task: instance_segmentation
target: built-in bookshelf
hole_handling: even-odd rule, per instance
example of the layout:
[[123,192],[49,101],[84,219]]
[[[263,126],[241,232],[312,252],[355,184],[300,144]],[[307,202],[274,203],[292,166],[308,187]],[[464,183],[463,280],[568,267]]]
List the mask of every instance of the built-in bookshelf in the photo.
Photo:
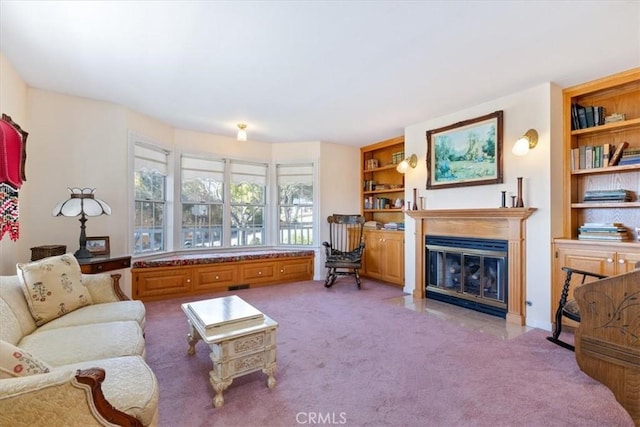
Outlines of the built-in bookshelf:
[[396,170],[397,165],[405,158],[404,151],[404,136],[402,136],[361,147],[361,155],[362,185],[361,194],[362,212],[367,221],[376,221],[382,224],[389,223],[402,223],[404,219],[403,211],[405,207],[404,194],[404,175]]
[[[563,90],[563,166],[564,170],[563,189],[563,236],[554,240],[554,257],[550,319],[555,322],[554,314],[561,296],[565,275],[563,266],[610,276],[634,270],[640,259],[640,243],[637,238],[640,225],[640,163],[633,162],[634,150],[640,150],[640,68],[636,68],[571,87]],[[580,121],[580,108],[596,112],[593,121]],[[571,287],[569,298],[573,297]]]
[[[635,238],[635,231],[640,225],[640,203],[637,198],[640,193],[640,67],[563,90],[564,105],[565,187],[565,238],[578,239],[580,228],[587,223],[604,224],[622,224]],[[586,113],[587,119],[579,118]],[[593,113],[595,118],[589,118]]]

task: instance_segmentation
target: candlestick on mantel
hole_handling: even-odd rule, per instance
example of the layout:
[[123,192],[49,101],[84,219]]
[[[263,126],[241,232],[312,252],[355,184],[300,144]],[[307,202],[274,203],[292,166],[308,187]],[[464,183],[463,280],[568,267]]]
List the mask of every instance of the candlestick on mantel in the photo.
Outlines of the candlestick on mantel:
[[522,182],[523,178],[518,176],[517,181],[517,194],[516,207],[524,207],[524,204],[522,196]]

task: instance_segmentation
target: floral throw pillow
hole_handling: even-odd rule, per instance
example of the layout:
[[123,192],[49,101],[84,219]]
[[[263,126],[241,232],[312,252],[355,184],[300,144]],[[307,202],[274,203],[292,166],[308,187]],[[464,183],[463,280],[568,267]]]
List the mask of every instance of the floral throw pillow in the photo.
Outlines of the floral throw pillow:
[[79,264],[73,254],[67,254],[46,258],[29,263],[17,264],[17,273],[21,280],[23,291],[36,325],[40,326],[65,314],[84,306],[92,304],[92,300],[89,291],[81,282],[81,272]]
[[0,379],[16,377],[20,377],[49,372],[50,368],[46,363],[38,359],[27,352],[5,341],[0,340]]

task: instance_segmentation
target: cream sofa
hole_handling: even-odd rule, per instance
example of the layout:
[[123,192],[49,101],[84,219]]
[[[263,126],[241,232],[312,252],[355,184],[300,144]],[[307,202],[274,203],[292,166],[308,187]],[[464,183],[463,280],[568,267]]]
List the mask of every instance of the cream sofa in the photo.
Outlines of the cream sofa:
[[[158,420],[158,386],[155,376],[145,361],[145,307],[140,301],[123,300],[124,295],[118,287],[118,280],[106,274],[90,275],[81,274],[77,265],[83,306],[70,310],[68,304],[60,304],[58,317],[45,322],[38,313],[34,316],[33,308],[25,290],[25,274],[18,276],[0,276],[0,425],[50,426],[55,425],[156,425]],[[63,259],[74,272],[77,263],[71,254],[65,254]],[[44,281],[34,283],[46,291],[48,283]],[[43,269],[48,265],[41,259],[39,268]],[[59,257],[51,257],[51,262],[61,261]]]

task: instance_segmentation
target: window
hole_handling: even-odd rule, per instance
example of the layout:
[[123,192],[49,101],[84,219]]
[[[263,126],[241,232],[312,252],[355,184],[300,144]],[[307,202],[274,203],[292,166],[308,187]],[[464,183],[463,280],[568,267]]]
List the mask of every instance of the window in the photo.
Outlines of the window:
[[313,245],[314,224],[313,164],[293,164],[289,165],[279,164],[276,168],[278,193],[278,244],[283,245]]
[[166,194],[168,169],[168,152],[160,149],[135,142],[134,151],[134,203],[135,207],[134,220],[134,254],[162,251],[166,249]]
[[231,231],[230,246],[253,246],[266,244],[265,223],[267,164],[257,164],[234,161],[230,161],[230,223]]
[[180,246],[184,248],[207,247],[218,247],[223,245],[224,184],[225,160],[220,160],[192,157],[184,155],[181,159],[181,183],[182,221]]

